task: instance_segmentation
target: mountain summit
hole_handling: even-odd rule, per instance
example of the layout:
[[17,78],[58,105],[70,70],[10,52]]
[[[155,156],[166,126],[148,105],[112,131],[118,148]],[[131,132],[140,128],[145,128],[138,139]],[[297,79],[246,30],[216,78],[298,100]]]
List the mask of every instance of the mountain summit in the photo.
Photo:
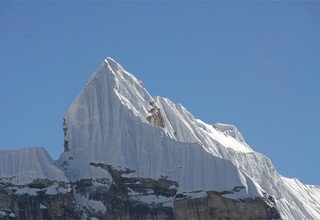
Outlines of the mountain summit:
[[[94,218],[105,219],[130,218],[137,219],[218,219],[222,218],[237,219],[320,219],[320,187],[305,185],[297,180],[283,177],[277,172],[269,159],[263,155],[252,150],[236,127],[225,124],[216,124],[210,125],[196,118],[181,105],[161,97],[152,97],[145,89],[142,83],[111,58],[107,58],[88,80],[83,90],[72,104],[64,117],[63,129],[64,133],[64,152],[55,163],[48,155],[42,152],[43,148],[30,150],[31,153],[12,153],[9,158],[7,151],[0,151],[0,158],[5,158],[0,161],[0,187],[3,192],[0,198],[0,217],[7,219],[11,215],[17,218],[47,218],[84,219]],[[26,173],[33,173],[27,181],[16,181],[18,175],[25,177]],[[68,202],[52,204],[49,198],[57,199],[59,197]],[[24,207],[22,202],[33,200],[33,207]],[[25,163],[28,157],[35,157],[37,160],[29,160],[28,165],[16,165]],[[10,198],[11,204],[4,203],[1,198]],[[39,164],[44,172],[40,176]],[[57,211],[52,207],[61,207]],[[37,208],[41,211],[31,210]]]

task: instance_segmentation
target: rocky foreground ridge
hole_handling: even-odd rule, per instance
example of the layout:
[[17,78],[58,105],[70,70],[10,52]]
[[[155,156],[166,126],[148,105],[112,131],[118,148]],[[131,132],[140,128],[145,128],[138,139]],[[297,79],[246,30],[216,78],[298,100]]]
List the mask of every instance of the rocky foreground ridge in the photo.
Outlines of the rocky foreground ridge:
[[319,186],[305,185],[295,179],[288,179],[277,173],[270,160],[263,155],[252,150],[236,127],[231,125],[219,124],[209,125],[196,118],[181,105],[172,102],[168,99],[159,97],[151,97],[144,87],[142,83],[111,58],[107,58],[89,79],[83,90],[70,107],[63,119],[64,151],[57,161],[53,161],[43,147],[26,148],[18,151],[0,151],[0,219],[232,219],[320,219],[320,190]]
[[[156,180],[147,178],[127,177],[123,177],[123,174],[127,174],[133,171],[128,170],[118,170],[109,165],[98,163],[92,163],[91,165],[105,170],[112,178],[91,179],[82,179],[75,182],[51,181],[47,179],[37,179],[25,185],[16,185],[3,181],[0,185],[0,218],[3,219],[279,219],[280,215],[276,208],[272,197],[265,197],[247,198],[235,200],[223,196],[241,190],[241,187],[236,187],[228,191],[220,192],[209,192],[201,191],[193,193],[200,194],[197,198],[183,194],[177,193],[178,183],[164,178]],[[145,196],[143,200],[138,199]]]

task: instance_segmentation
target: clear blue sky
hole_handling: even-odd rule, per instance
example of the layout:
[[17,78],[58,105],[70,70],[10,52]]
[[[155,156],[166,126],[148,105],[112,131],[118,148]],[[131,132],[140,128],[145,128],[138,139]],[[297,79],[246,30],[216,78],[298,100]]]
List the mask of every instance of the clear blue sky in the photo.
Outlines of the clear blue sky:
[[320,144],[319,140],[320,104],[320,4],[316,2],[258,2],[250,1],[240,2],[179,2],[149,2],[145,1],[133,2],[45,2],[0,2],[0,98],[1,102],[0,115],[0,149],[16,149],[29,146],[44,146],[56,160],[63,149],[62,119],[69,106],[81,90],[88,77],[100,64],[105,57],[111,56],[141,80],[152,95],[160,95],[181,103],[197,117],[209,123],[221,122],[234,124],[241,130],[247,141],[255,150],[268,156],[281,174],[290,177],[296,177],[307,183],[320,184]]

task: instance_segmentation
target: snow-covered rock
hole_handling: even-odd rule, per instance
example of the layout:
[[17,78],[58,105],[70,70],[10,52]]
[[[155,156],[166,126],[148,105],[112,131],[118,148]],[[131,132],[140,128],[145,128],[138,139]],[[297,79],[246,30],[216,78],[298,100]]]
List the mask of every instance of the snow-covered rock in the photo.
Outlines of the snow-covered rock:
[[[91,162],[109,164],[115,166],[126,167],[135,171],[129,175],[135,177],[145,177],[158,179],[164,176],[179,183],[178,192],[191,192],[196,190],[215,191],[229,190],[237,186],[244,186],[244,190],[227,196],[234,198],[252,198],[266,194],[273,197],[284,219],[320,219],[320,196],[308,196],[308,206],[300,201],[305,201],[301,196],[312,194],[315,188],[301,184],[294,184],[279,175],[268,158],[261,154],[253,151],[245,141],[238,129],[232,125],[220,124],[209,125],[196,118],[180,104],[174,103],[167,98],[153,97],[146,91],[141,82],[111,58],[107,58],[89,79],[84,89],[71,106],[65,116],[68,129],[66,136],[70,150],[60,157],[60,165],[65,161],[66,155],[71,155],[73,160],[67,162],[68,166],[64,167],[69,178],[76,180],[85,176],[94,178],[103,175],[100,170],[89,165]],[[150,117],[156,108],[157,118],[161,117],[161,126],[157,123],[151,123]]]

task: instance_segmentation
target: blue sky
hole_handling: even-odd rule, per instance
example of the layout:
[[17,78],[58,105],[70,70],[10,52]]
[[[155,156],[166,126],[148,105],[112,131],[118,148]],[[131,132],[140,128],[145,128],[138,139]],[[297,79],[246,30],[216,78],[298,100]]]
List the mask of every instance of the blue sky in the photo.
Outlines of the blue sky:
[[62,118],[69,106],[81,90],[88,77],[100,64],[105,57],[111,56],[142,81],[151,94],[169,98],[184,105],[197,117],[208,123],[222,122],[236,125],[242,132],[246,140],[255,150],[268,156],[281,174],[290,177],[296,177],[307,183],[320,184],[319,166],[320,145],[319,141],[320,105],[319,101],[320,93],[320,4],[316,2],[274,2],[258,2],[250,1],[240,2],[180,1],[170,2],[166,1],[150,2],[144,1],[132,2],[128,1],[114,2],[35,2],[0,2],[0,98],[1,102],[0,115],[0,149],[15,149],[31,146],[44,146],[55,160],[63,150]]

